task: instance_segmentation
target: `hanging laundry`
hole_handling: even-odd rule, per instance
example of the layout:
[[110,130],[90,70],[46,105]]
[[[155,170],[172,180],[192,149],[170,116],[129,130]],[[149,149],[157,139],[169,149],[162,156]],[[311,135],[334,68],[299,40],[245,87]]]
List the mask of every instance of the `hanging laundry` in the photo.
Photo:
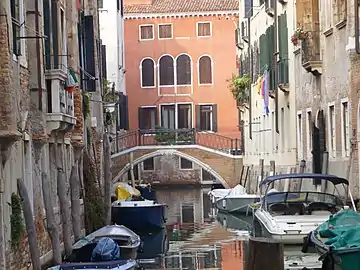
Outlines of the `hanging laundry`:
[[264,74],[264,79],[263,90],[264,96],[263,94],[264,100],[264,111],[267,116],[269,113],[269,72],[266,70]]
[[257,84],[256,86],[258,95],[259,95],[263,94],[261,92],[262,88],[263,76],[259,76],[259,78],[257,80]]

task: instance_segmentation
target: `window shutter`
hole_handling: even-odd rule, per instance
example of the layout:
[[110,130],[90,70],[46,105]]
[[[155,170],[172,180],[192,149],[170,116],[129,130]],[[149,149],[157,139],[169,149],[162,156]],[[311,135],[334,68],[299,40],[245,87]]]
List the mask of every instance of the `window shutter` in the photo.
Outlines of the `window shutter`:
[[235,31],[235,45],[238,45],[239,43],[239,37],[240,33],[239,28],[236,28]]
[[217,104],[213,104],[212,107],[212,131],[217,132],[218,128],[217,125]]
[[289,78],[288,57],[288,35],[287,20],[287,16],[286,14],[282,14],[282,15],[278,17],[279,23],[278,33],[279,41],[279,53],[280,59],[279,66],[278,71],[279,69],[279,83],[287,83],[289,82]]
[[[85,32],[85,66],[84,68],[86,72],[90,75],[95,78],[95,50],[94,29],[93,16],[84,16]],[[85,75],[84,77],[85,83],[85,89],[83,90],[90,92],[95,92],[96,90],[96,84],[94,79],[89,77],[90,76]]]
[[138,108],[138,113],[139,125],[139,129],[144,129],[145,124],[144,121],[143,112],[144,114],[144,108]]
[[263,74],[264,72],[265,67],[267,63],[267,51],[266,38],[266,34],[265,36],[264,34],[260,36],[260,66],[259,70],[260,74]]
[[195,110],[196,124],[195,128],[198,130],[201,130],[201,109],[200,105],[195,105]]
[[128,96],[124,96],[124,108],[123,112],[124,116],[124,125],[123,129],[128,130],[129,130],[129,123],[128,106]]
[[[50,37],[51,33],[50,28],[51,30],[51,24],[50,5],[50,0],[44,0],[43,4],[44,20],[44,34],[48,37]],[[45,44],[45,49],[44,47],[45,53],[45,65],[46,69],[51,69],[51,47],[50,38],[46,38],[44,42]]]
[[274,46],[274,26],[272,25],[267,29],[267,33],[268,39],[267,37],[268,45],[268,59],[269,75],[270,81],[269,79],[270,90],[274,90],[275,89],[274,72],[274,55],[275,51]]
[[106,45],[101,45],[102,65],[102,74],[104,78],[107,78],[107,68],[106,64],[107,66],[106,55]]
[[[78,40],[79,58],[79,63],[80,67],[84,68],[84,32],[83,27],[84,17],[83,13],[79,13],[78,33]],[[80,74],[79,78],[80,86],[81,89],[84,89],[84,74],[81,68],[80,70]]]
[[245,15],[244,13],[244,18],[251,18],[253,15],[253,0],[245,0],[244,3],[245,7],[244,8]]
[[58,69],[59,67],[59,39],[58,34],[59,36],[58,29],[58,7],[57,0],[52,0],[51,3],[51,8],[52,28],[52,44],[53,52],[52,50],[53,58],[53,64],[52,68],[54,69]]

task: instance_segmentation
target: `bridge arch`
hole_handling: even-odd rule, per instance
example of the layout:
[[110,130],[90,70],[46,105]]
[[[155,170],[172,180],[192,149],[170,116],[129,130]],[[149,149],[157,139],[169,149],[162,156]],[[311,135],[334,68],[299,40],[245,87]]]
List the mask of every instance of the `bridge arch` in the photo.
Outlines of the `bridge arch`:
[[[171,149],[160,149],[162,150],[157,150],[147,154],[145,154],[138,158],[134,160],[133,165],[134,166],[144,161],[149,158],[165,155],[173,155],[187,159],[191,161],[199,166],[203,169],[212,174],[216,179],[220,181],[222,185],[227,188],[229,187],[228,183],[224,180],[224,178],[211,167],[207,164],[196,158],[192,156],[177,150]],[[112,180],[113,184],[119,181],[121,178],[131,167],[130,163],[127,163],[120,171]]]

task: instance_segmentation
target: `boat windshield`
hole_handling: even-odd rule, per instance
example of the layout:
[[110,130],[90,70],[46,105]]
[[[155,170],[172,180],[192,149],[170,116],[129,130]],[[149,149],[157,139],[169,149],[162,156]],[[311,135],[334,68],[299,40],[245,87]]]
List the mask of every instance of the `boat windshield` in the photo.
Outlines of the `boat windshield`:
[[348,193],[348,185],[320,178],[293,178],[287,178],[277,179],[261,186],[261,191],[264,196],[262,201],[267,205],[278,203],[294,203],[306,204],[315,203],[336,206],[343,206]]

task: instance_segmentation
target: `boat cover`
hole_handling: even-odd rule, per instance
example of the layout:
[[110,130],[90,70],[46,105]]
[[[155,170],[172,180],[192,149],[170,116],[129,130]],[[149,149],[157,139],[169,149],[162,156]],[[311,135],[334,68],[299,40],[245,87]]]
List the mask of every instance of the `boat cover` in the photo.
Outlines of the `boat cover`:
[[352,210],[343,210],[333,215],[330,215],[329,219],[318,227],[315,233],[322,238],[327,238],[328,240],[324,241],[324,245],[332,247],[332,251],[339,251],[344,248],[353,248],[360,247],[360,214]]
[[106,237],[102,238],[101,238],[94,249],[92,253],[91,260],[93,262],[109,261],[120,260],[120,249],[118,245],[111,238]]
[[115,191],[117,199],[118,200],[131,200],[132,197],[140,197],[141,195],[140,191],[133,187],[125,183],[120,183],[117,187]]
[[242,195],[247,194],[246,190],[242,185],[238,184],[238,185],[231,189],[215,189],[211,190],[208,194],[210,195],[210,194],[214,196],[215,197],[224,198],[222,197],[233,196]]

